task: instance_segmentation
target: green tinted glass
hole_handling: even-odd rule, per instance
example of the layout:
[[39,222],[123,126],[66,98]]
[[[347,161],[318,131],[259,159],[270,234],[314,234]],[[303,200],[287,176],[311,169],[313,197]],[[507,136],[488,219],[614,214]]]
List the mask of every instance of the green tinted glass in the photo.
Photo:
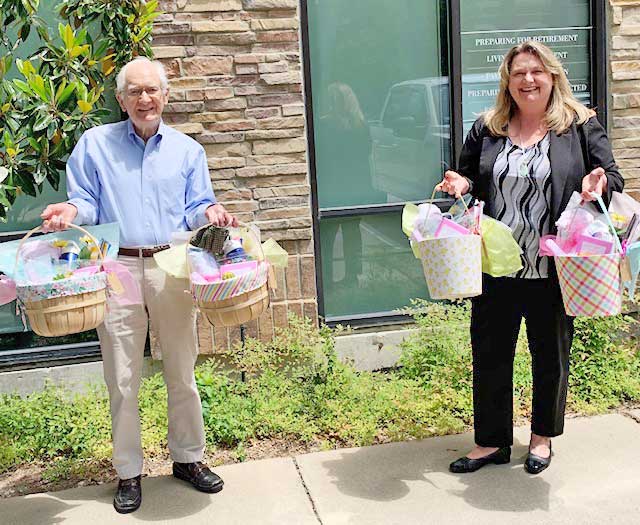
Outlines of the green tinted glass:
[[479,31],[514,30],[588,26],[590,19],[590,0],[460,0],[461,16],[461,31]]
[[327,318],[382,312],[390,312],[409,305],[410,298],[427,297],[427,289],[420,261],[414,257],[406,237],[401,230],[400,213],[390,213],[370,216],[326,219],[320,223],[320,234],[325,314]]
[[446,25],[445,1],[436,0],[396,0],[391,8],[388,0],[324,0],[309,2],[309,35],[318,196],[320,208],[359,206],[424,199],[441,176],[444,161],[449,162],[449,92],[446,62],[447,48],[441,36]]
[[479,114],[494,106],[498,89],[498,69],[506,52],[512,47],[528,39],[541,41],[552,49],[563,64],[574,93],[582,103],[589,105],[591,98],[590,65],[590,0],[483,0],[482,9],[478,9],[478,0],[461,0],[463,109],[464,131],[468,131]]

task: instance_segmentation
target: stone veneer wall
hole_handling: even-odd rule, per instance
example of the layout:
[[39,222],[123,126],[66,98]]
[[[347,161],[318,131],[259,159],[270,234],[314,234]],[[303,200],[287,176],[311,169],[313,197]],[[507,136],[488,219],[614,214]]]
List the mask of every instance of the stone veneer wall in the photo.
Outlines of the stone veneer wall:
[[640,199],[640,0],[608,0],[611,7],[609,50],[610,72],[610,135],[616,160],[626,181],[625,187],[636,199]]
[[[277,274],[278,288],[272,294],[272,308],[257,321],[247,325],[247,335],[270,339],[276,326],[286,326],[288,312],[317,319],[317,306],[309,181],[307,167],[298,6],[298,0],[160,0],[160,7],[165,13],[157,19],[154,29],[154,50],[156,57],[164,63],[170,79],[170,101],[164,112],[165,122],[195,138],[206,150],[214,190],[218,199],[242,221],[256,223],[260,228],[264,238],[273,237],[289,252],[288,269]],[[239,339],[239,329],[212,328],[200,318],[198,330],[201,354],[226,349]]]

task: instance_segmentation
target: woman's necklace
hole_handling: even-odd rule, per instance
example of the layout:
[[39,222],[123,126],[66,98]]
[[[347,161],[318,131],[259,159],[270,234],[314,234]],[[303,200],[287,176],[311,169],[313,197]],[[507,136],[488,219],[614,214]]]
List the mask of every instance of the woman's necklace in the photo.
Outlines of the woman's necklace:
[[[521,122],[519,119],[518,147],[522,150],[521,161],[518,170],[519,175],[522,177],[526,177],[530,174],[528,161],[526,158],[526,148],[524,142],[522,138],[522,127]],[[534,136],[540,132],[540,125],[538,127],[532,136]]]
[[519,146],[521,150],[521,160],[519,168],[519,175],[522,177],[527,177],[529,174],[529,170],[528,161],[526,158],[526,150],[522,139],[522,135],[521,133],[522,129],[520,124],[519,131],[519,135],[518,139],[519,141]]

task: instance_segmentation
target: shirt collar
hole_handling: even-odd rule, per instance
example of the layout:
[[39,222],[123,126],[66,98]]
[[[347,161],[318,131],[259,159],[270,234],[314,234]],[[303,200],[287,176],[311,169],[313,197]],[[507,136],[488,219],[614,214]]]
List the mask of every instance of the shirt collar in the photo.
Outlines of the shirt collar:
[[[136,133],[132,122],[129,117],[126,122],[127,122],[127,133],[130,139],[135,143],[142,140]],[[149,140],[150,141],[157,137],[157,142],[160,142],[169,127],[164,124],[163,120],[161,120],[158,130]]]

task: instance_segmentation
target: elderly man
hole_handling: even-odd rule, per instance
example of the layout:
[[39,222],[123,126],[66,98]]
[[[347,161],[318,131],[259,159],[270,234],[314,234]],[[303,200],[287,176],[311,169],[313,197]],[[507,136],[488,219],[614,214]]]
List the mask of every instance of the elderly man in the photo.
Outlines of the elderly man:
[[131,306],[110,305],[104,324],[98,328],[112,418],[113,464],[120,479],[113,506],[119,513],[134,512],[141,504],[141,476],[143,465],[138,399],[145,342],[148,330],[159,340],[163,361],[163,371],[168,393],[168,445],[173,462],[173,474],[203,492],[213,493],[222,490],[223,481],[202,463],[205,441],[201,404],[194,377],[197,353],[194,309],[184,283],[167,275],[157,267],[152,255],[168,247],[172,232],[193,230],[207,223],[224,226],[238,223],[215,199],[209,176],[205,152],[197,142],[163,124],[161,116],[168,99],[168,83],[162,64],[138,57],[123,67],[117,78],[117,99],[128,120],[91,129],[81,137],[67,163],[68,202],[49,205],[42,213],[44,230],[51,231],[65,228],[68,223],[87,224],[118,222],[120,226],[120,247],[118,260],[128,268],[141,285],[144,304]]

